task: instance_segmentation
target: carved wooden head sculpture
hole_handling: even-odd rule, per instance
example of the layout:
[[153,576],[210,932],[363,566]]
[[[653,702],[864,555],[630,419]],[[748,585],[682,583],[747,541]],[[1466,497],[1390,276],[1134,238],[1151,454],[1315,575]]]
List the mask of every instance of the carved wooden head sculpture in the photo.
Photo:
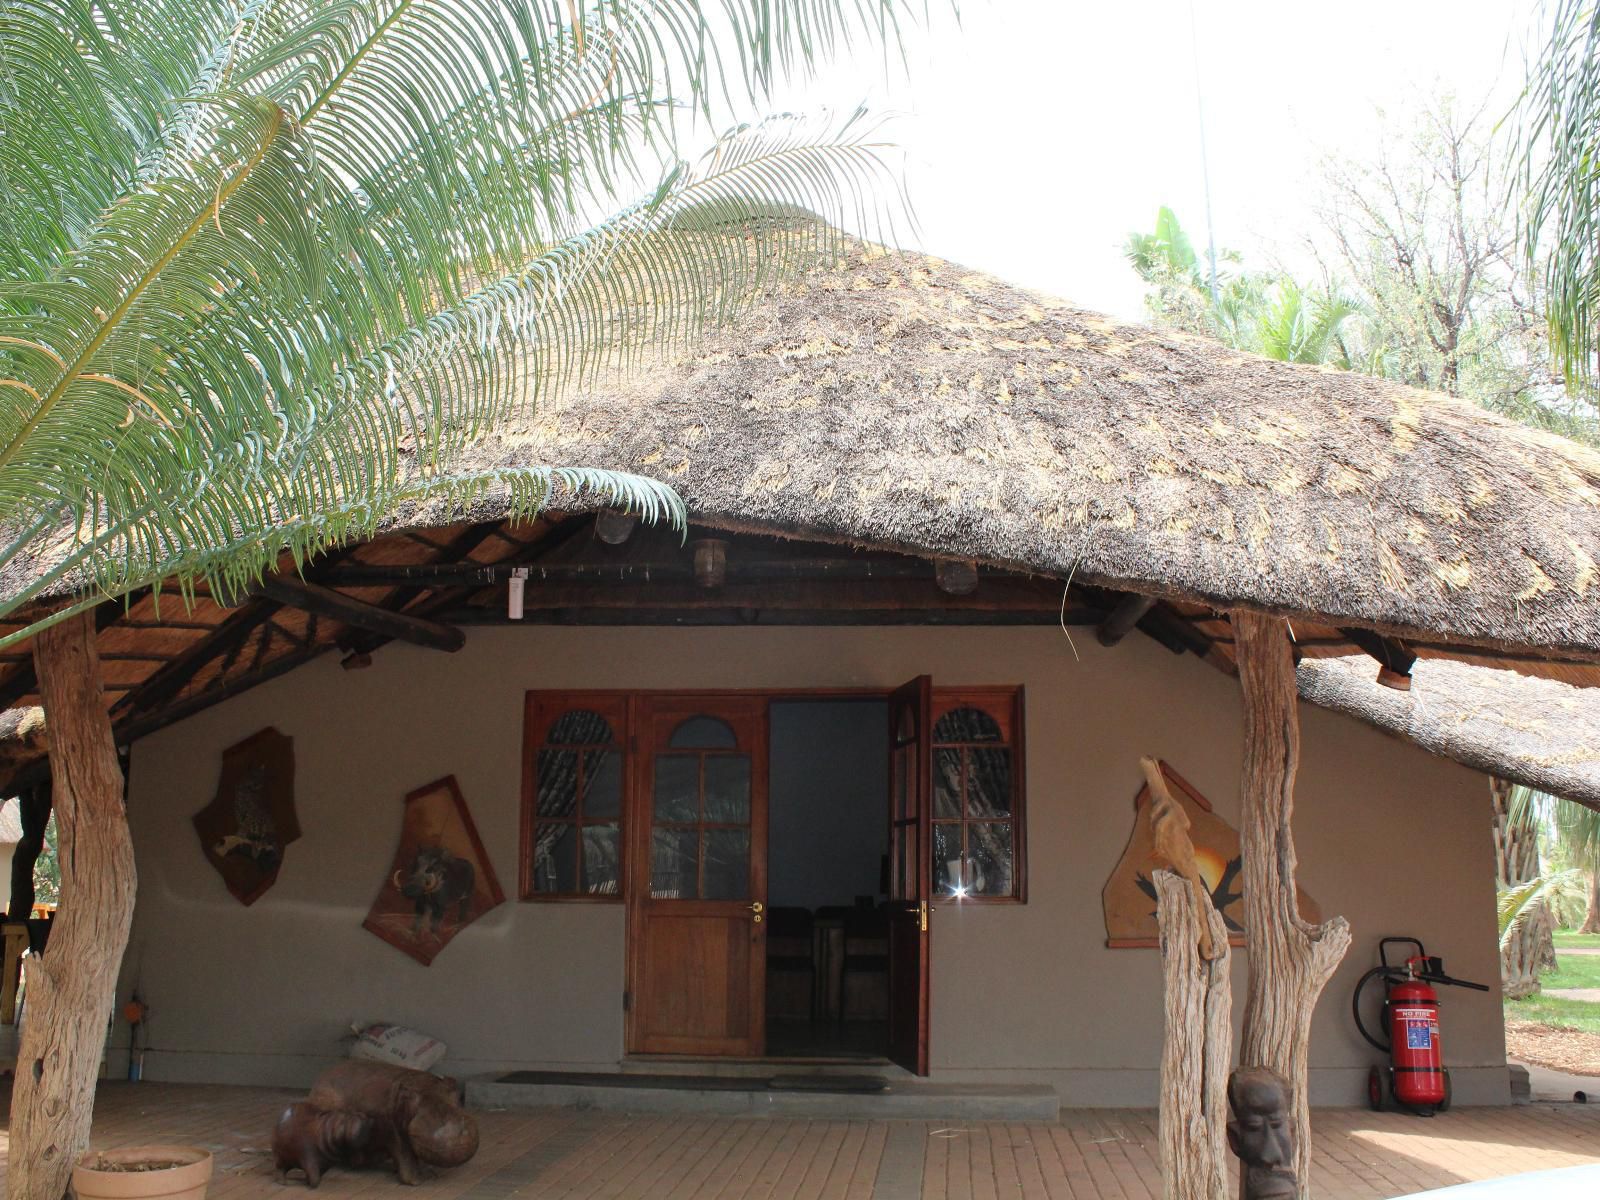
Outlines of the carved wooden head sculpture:
[[1230,1074],[1227,1091],[1232,1117],[1226,1126],[1229,1149],[1240,1159],[1243,1182],[1243,1200],[1293,1200],[1299,1193],[1294,1167],[1295,1151],[1291,1115],[1291,1093],[1288,1083],[1276,1072],[1266,1067],[1241,1067]]

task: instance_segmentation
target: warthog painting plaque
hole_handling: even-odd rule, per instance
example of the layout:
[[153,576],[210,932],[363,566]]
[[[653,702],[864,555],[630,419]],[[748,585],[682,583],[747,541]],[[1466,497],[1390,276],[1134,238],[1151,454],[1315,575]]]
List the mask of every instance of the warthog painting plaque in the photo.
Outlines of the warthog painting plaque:
[[292,739],[269,727],[224,751],[220,779],[214,800],[192,818],[204,855],[221,876],[229,891],[244,905],[251,905],[276,883],[286,847],[301,836],[294,805],[294,756]]
[[393,864],[364,922],[364,927],[427,966],[460,930],[505,900],[453,775],[411,793],[406,797],[400,840]]

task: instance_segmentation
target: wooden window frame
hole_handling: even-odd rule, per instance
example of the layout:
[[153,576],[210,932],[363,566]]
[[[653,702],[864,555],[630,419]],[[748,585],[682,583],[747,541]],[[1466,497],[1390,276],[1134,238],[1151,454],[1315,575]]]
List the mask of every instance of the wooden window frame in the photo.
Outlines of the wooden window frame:
[[[618,690],[550,690],[528,690],[524,705],[522,792],[519,845],[519,900],[537,902],[620,904],[625,901],[627,874],[627,810],[632,788],[634,693]],[[581,795],[573,817],[567,818],[541,817],[538,813],[538,755],[541,750],[553,748],[545,740],[552,725],[565,713],[582,709],[599,712],[613,724],[611,747],[621,754],[619,811],[615,817],[586,819],[583,815]],[[586,826],[616,824],[618,831],[618,885],[615,893],[565,892],[540,891],[535,888],[534,853],[535,830],[539,824],[571,824],[579,833],[577,854],[582,855],[582,829]]]
[[[519,850],[519,899],[527,902],[620,904],[626,902],[629,885],[629,815],[637,780],[636,708],[642,696],[751,695],[770,701],[820,699],[888,699],[889,692],[874,688],[832,688],[724,689],[547,689],[526,691],[524,705]],[[550,725],[562,713],[579,707],[618,713],[621,721],[613,730],[615,746],[622,755],[622,800],[619,815],[619,887],[615,894],[545,892],[534,890],[533,845],[537,824],[537,761]],[[979,707],[999,720],[1006,738],[996,746],[1004,746],[1012,752],[1013,893],[1007,895],[929,896],[934,905],[984,904],[989,906],[1027,903],[1027,835],[1024,689],[1020,684],[964,687],[933,687],[928,737],[940,718],[953,709],[966,706]],[[587,824],[609,824],[610,817],[585,822],[581,815],[570,819],[580,829]]]
[[[940,719],[950,712],[963,707],[977,708],[994,718],[1002,728],[1003,740],[989,745],[1007,748],[1011,754],[1011,813],[1013,886],[1011,893],[1004,895],[971,894],[959,896],[931,892],[929,899],[935,905],[1011,905],[1027,903],[1027,848],[1025,729],[1024,690],[1021,685],[933,688],[928,737],[935,758],[939,747],[953,744],[939,742],[933,735]],[[932,825],[983,823],[994,819],[969,817],[964,813],[956,818],[938,818],[930,813],[930,858],[933,852]],[[963,828],[963,853],[965,857],[966,836]]]

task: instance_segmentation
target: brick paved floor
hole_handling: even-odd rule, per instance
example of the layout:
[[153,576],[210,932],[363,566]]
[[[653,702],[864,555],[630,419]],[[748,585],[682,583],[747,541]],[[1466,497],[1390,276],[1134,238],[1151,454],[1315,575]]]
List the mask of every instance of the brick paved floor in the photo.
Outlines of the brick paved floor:
[[[317,1194],[330,1200],[959,1200],[1160,1200],[1154,1113],[1131,1110],[1072,1110],[1056,1123],[1003,1123],[950,1126],[924,1122],[807,1121],[629,1116],[571,1110],[481,1113],[482,1147],[472,1163],[407,1190],[383,1172],[333,1171]],[[1434,1120],[1353,1110],[1320,1110],[1314,1114],[1316,1196],[1321,1200],[1368,1200],[1481,1178],[1600,1161],[1600,1106],[1536,1105],[1502,1109],[1461,1109]],[[96,1148],[165,1141],[204,1145],[218,1155],[210,1200],[281,1200],[266,1153],[269,1129],[282,1105],[301,1094],[273,1089],[116,1083],[102,1086],[93,1134]]]

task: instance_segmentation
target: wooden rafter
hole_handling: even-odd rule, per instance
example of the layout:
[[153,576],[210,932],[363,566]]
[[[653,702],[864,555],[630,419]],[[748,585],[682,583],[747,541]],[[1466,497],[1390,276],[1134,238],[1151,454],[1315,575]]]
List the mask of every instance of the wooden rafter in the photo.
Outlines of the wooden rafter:
[[328,617],[370,632],[406,641],[419,646],[449,652],[460,650],[466,640],[460,629],[432,620],[389,609],[298,578],[280,575],[266,578],[253,589],[255,593],[279,604]]
[[1129,593],[1124,596],[1097,629],[1097,638],[1103,646],[1110,647],[1117,645],[1136,627],[1157,602],[1156,597],[1135,593]]

